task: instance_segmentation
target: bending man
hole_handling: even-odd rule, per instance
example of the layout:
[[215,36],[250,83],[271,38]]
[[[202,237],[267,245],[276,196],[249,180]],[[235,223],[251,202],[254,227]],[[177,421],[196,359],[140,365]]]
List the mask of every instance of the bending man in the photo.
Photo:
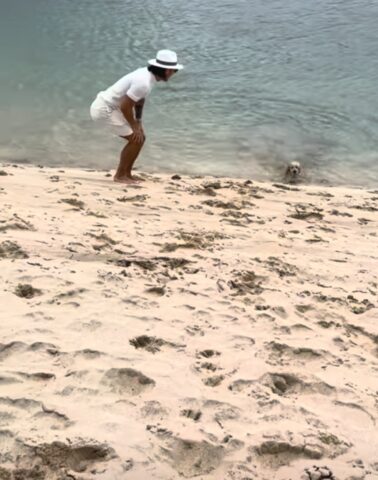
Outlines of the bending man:
[[145,136],[142,124],[142,115],[145,99],[151,91],[157,81],[168,81],[174,73],[183,68],[177,61],[177,56],[175,52],[168,50],[159,50],[155,59],[148,61],[148,67],[140,68],[124,76],[113,85],[98,94],[91,106],[90,113],[93,120],[109,127],[113,133],[125,139],[127,143],[121,152],[119,165],[114,177],[114,181],[127,184],[134,183],[138,181],[131,173],[134,164],[145,142]]

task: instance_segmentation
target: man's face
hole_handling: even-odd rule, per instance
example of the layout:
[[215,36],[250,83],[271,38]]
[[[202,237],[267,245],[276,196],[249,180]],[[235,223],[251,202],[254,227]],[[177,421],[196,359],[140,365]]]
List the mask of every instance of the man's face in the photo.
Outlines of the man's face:
[[167,81],[178,71],[176,70],[170,69],[166,69],[165,81]]

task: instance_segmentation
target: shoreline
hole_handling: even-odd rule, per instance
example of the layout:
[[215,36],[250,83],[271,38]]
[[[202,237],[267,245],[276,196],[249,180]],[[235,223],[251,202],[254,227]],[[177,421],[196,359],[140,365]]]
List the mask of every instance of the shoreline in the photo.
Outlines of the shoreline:
[[[270,178],[261,178],[256,179],[251,175],[238,176],[223,174],[216,175],[208,173],[189,173],[187,168],[178,171],[177,168],[158,169],[155,165],[151,165],[147,169],[142,160],[136,161],[136,165],[133,169],[133,173],[142,172],[147,175],[169,177],[176,174],[193,179],[205,178],[224,179],[231,179],[241,181],[245,181],[250,180],[262,184],[266,184],[281,183],[290,185],[285,178],[285,163],[282,164],[280,170],[271,171]],[[83,166],[48,165],[40,164],[32,160],[26,159],[15,159],[4,161],[0,155],[0,166],[12,166],[15,168],[36,168],[58,170],[63,170],[82,171],[90,173],[98,172],[99,173],[108,173],[114,171],[118,160],[115,156],[114,165],[108,168],[101,168],[94,166]],[[330,188],[339,188],[365,190],[372,190],[376,189],[376,182],[372,179],[365,185],[346,183],[348,182],[341,183],[333,182],[325,178],[315,181],[313,174],[309,177],[305,168],[304,173],[291,185],[301,187]]]
[[286,185],[220,177],[152,174],[136,171],[147,180],[136,187],[114,183],[104,170],[0,164],[0,228],[1,304],[6,306],[5,319],[0,324],[0,409],[2,448],[0,455],[0,474],[11,476],[24,469],[26,479],[40,472],[48,478],[59,480],[64,478],[118,480],[198,478],[205,480],[279,479],[317,478],[312,466],[325,467],[339,480],[373,480],[378,474],[376,451],[378,331],[377,327],[378,259],[377,253],[378,190],[334,186]]

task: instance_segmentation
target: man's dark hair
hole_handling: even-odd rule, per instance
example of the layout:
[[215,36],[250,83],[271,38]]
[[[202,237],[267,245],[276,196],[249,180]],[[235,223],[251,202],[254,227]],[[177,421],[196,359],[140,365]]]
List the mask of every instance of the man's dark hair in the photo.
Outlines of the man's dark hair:
[[167,79],[166,78],[166,69],[161,67],[158,67],[153,65],[149,65],[148,67],[148,71],[155,75],[163,80]]

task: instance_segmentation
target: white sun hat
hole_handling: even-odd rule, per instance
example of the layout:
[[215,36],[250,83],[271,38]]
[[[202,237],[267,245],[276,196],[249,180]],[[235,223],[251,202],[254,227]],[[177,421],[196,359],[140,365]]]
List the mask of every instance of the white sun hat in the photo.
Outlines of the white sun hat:
[[185,67],[182,65],[177,63],[177,55],[174,51],[168,50],[162,50],[158,51],[155,59],[149,60],[148,64],[151,65],[162,68],[177,70],[183,69]]

